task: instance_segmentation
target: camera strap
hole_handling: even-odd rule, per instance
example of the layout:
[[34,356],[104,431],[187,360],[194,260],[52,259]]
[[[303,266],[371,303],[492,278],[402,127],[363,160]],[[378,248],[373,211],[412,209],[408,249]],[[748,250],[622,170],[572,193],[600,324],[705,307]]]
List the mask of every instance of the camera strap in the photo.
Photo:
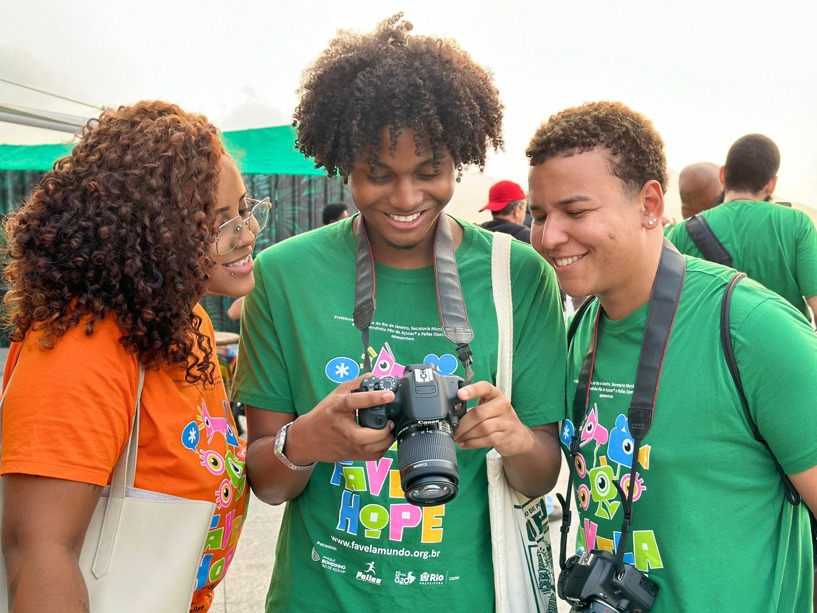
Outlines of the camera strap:
[[[628,413],[629,428],[634,442],[628,492],[626,496],[618,480],[613,483],[621,499],[624,516],[620,538],[616,548],[616,560],[621,573],[632,520],[632,504],[638,459],[641,442],[651,428],[662,366],[672,327],[677,311],[686,271],[686,259],[665,239],[650,297],[647,319],[637,366],[634,389]],[[589,409],[592,378],[599,341],[599,323],[603,308],[599,306],[594,326],[593,334],[583,361],[573,403],[573,413],[574,431],[570,441],[569,454],[573,465],[579,452],[581,428]],[[558,495],[563,511],[563,520],[561,528],[560,567],[565,569],[567,540],[571,519],[570,504],[573,482],[573,471],[571,466],[566,496]]]
[[[447,215],[441,213],[436,227],[433,254],[433,263],[437,298],[442,330],[445,337],[456,345],[456,353],[465,370],[465,385],[470,384],[473,378],[472,363],[472,352],[469,344],[474,336],[467,314],[456,259],[453,239]],[[372,322],[376,306],[376,282],[375,263],[363,216],[359,214],[356,235],[356,270],[354,324],[361,332],[364,349],[364,371],[371,372],[371,359],[369,353],[369,328]]]

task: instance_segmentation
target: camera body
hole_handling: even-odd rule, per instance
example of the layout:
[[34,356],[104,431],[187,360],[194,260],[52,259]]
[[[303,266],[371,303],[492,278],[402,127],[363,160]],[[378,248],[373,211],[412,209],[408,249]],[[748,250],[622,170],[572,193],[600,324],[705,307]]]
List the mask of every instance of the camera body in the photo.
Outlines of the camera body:
[[559,577],[557,589],[559,597],[573,604],[571,612],[606,613],[646,613],[651,610],[658,592],[658,586],[643,573],[630,564],[624,564],[622,573],[618,573],[616,556],[607,551],[593,550],[567,559],[565,568]]
[[395,395],[393,402],[357,411],[359,426],[382,430],[390,419],[394,422],[401,482],[407,501],[418,506],[430,506],[442,504],[456,497],[459,478],[453,434],[466,410],[464,403],[458,399],[457,392],[464,383],[460,377],[439,374],[432,364],[407,365],[401,378],[368,376],[356,391],[391,390]]

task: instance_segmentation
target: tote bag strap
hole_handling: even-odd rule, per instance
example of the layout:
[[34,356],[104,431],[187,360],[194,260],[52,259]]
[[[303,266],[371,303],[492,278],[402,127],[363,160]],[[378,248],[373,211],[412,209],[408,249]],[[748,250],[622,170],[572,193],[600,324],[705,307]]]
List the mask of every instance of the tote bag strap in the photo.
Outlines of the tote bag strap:
[[493,236],[492,257],[492,286],[498,329],[497,386],[510,401],[512,393],[513,335],[513,305],[510,272],[510,257],[512,237],[508,234],[495,232]]
[[99,543],[92,568],[93,575],[98,579],[108,574],[111,565],[113,550],[121,520],[127,488],[133,487],[138,449],[141,396],[143,390],[145,373],[144,366],[139,364],[139,376],[133,422],[130,438],[117,463],[113,473],[111,486],[102,526]]
[[[129,440],[118,461],[113,474],[109,498],[105,513],[102,531],[93,568],[93,574],[99,578],[109,573],[113,549],[122,514],[126,489],[133,486],[138,448],[139,410],[144,382],[144,367],[140,365],[133,424]],[[0,454],[2,451],[2,414],[5,398],[14,374],[14,369],[0,399]]]

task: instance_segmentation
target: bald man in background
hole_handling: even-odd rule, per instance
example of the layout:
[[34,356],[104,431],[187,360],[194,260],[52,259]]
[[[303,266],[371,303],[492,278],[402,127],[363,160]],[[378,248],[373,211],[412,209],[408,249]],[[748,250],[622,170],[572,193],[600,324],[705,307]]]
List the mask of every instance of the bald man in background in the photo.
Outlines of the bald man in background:
[[713,163],[703,162],[689,165],[682,169],[678,179],[680,199],[682,204],[681,208],[682,218],[687,219],[703,211],[714,207],[723,202],[724,191],[719,176],[719,166]]

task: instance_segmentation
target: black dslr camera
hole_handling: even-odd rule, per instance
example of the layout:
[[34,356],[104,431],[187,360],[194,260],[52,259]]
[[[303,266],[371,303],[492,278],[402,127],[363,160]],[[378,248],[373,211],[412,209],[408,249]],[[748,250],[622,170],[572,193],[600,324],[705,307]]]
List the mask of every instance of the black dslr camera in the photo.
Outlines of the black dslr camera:
[[466,408],[456,395],[464,380],[458,377],[438,374],[435,366],[428,364],[406,366],[403,378],[368,376],[357,391],[389,390],[394,392],[395,399],[390,403],[358,411],[358,421],[361,426],[374,429],[383,429],[390,418],[394,421],[397,442],[398,462],[403,491],[408,502],[418,506],[430,506],[444,504],[457,496],[459,479],[455,444],[452,437],[461,417],[466,414]]
[[623,564],[623,572],[618,573],[616,556],[606,551],[594,550],[569,558],[558,580],[558,596],[572,604],[571,613],[587,612],[592,613],[645,613],[650,612],[658,592],[658,586],[645,575],[630,564]]

